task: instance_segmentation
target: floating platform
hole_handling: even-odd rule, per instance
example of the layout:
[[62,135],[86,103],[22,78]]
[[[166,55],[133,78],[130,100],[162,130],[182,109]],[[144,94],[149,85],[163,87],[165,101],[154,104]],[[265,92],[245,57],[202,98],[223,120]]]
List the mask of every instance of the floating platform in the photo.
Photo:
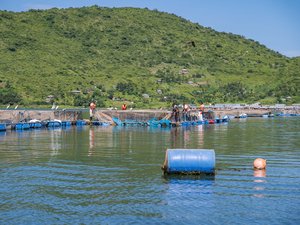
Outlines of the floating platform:
[[159,120],[155,118],[151,119],[146,122],[134,120],[131,120],[127,119],[123,121],[118,118],[114,117],[115,118],[112,118],[116,126],[120,126],[133,125],[145,126],[158,127],[158,126],[163,127],[170,127],[187,126],[191,126],[205,124],[225,123],[229,122],[230,119],[227,116],[227,118],[207,120],[184,121],[178,122],[174,122],[168,119],[163,119]]

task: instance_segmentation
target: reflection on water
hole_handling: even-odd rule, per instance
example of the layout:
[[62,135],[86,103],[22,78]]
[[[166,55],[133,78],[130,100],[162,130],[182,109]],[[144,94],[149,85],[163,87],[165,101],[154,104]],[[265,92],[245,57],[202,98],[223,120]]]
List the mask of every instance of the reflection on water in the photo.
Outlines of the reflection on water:
[[204,148],[202,147],[204,144],[204,125],[200,125],[196,127],[198,136],[198,144],[199,148]]
[[[287,119],[275,118],[271,120],[249,119],[222,124],[170,128],[136,127],[73,127],[66,129],[41,129],[25,131],[14,131],[0,132],[0,162],[1,178],[0,195],[1,201],[0,224],[138,224],[142,221],[147,224],[292,224],[296,224],[300,219],[300,166],[299,119]],[[192,148],[215,149],[217,172],[214,177],[192,176],[163,176],[160,167],[165,158],[165,151],[169,148]],[[260,157],[268,159],[268,170],[252,170],[252,164],[254,159]]]
[[89,132],[89,149],[88,156],[92,156],[94,150],[95,140],[95,133],[94,129],[90,129]]
[[264,170],[254,170],[254,177],[259,178],[266,177],[266,169],[262,169]]
[[254,187],[254,190],[258,192],[253,194],[254,197],[262,198],[265,197],[263,193],[264,189],[265,191],[265,186],[261,183],[266,183],[266,179],[264,179],[266,176],[266,169],[260,170],[258,170],[254,169],[254,175],[253,173],[255,180],[254,178],[254,183],[256,183]]

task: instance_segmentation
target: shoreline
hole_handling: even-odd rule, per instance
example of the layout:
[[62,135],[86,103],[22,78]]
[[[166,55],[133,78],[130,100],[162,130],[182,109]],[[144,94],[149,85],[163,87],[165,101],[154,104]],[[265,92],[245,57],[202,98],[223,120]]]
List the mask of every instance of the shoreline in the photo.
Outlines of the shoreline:
[[[87,117],[89,109],[85,107],[85,109],[60,109],[55,110],[47,109],[0,109],[0,122],[4,122],[15,123],[23,121],[27,121],[31,119],[37,119],[42,121],[47,120],[51,120],[55,119],[64,120],[74,121],[82,119],[89,119]],[[238,117],[242,114],[247,114],[248,117],[260,117],[271,114],[275,115],[280,114],[293,114],[300,115],[300,106],[273,108],[270,107],[266,108],[259,107],[261,108],[240,107],[236,108],[232,107],[222,107],[208,106],[204,109],[206,113],[212,113],[216,117],[221,118],[226,115],[231,116]],[[112,117],[116,117],[122,119],[133,119],[133,118],[141,120],[141,121],[146,120],[153,118],[162,118],[170,116],[172,112],[171,110],[167,110],[161,109],[157,110],[153,109],[129,110],[122,110],[100,109],[96,110],[95,118],[101,121],[112,121]],[[199,109],[195,109],[190,111],[196,113],[197,113]]]

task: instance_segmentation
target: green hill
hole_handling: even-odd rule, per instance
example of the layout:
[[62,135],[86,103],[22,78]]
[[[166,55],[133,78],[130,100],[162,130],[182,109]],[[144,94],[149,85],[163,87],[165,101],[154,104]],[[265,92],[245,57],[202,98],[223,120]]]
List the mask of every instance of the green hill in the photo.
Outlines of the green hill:
[[174,102],[181,103],[185,102],[196,103],[202,100],[206,103],[234,102],[291,103],[300,102],[299,86],[300,58],[289,58],[271,50],[253,40],[229,33],[221,33],[186,20],[175,15],[145,9],[125,8],[102,8],[94,5],[93,7],[41,10],[33,10],[19,13],[0,11],[0,104],[15,103],[26,105],[46,105],[47,96],[53,95],[48,101],[63,105],[76,106],[87,105],[91,99],[97,100],[99,106],[118,106],[124,101],[130,102],[135,107],[150,108],[168,106]]

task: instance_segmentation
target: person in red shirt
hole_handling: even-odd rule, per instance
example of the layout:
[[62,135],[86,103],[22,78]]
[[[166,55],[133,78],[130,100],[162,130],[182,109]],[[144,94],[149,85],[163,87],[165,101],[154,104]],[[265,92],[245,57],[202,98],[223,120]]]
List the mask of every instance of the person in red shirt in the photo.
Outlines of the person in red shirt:
[[124,103],[122,106],[122,110],[126,110],[127,109],[127,105]]
[[91,122],[93,118],[95,113],[96,107],[96,105],[94,101],[93,100],[90,104],[89,109],[90,107],[89,113],[90,111],[90,120]]

